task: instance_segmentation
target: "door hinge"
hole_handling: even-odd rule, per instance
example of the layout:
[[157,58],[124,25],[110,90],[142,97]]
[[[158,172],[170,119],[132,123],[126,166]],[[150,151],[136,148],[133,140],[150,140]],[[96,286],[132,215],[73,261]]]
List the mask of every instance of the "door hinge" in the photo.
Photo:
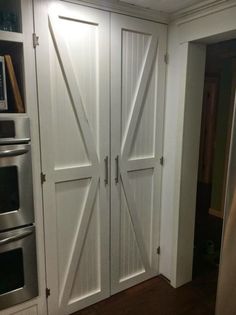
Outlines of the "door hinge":
[[39,46],[39,35],[38,37],[36,33],[34,33],[32,34],[33,40],[33,48],[37,48],[35,47]]
[[164,61],[167,65],[169,62],[169,55],[167,52],[164,56]]
[[160,159],[160,165],[162,165],[163,167],[164,163],[164,158],[163,155]]
[[157,254],[160,255],[160,245],[157,249]]
[[51,293],[50,294],[50,289],[48,288],[46,288],[46,298],[48,298],[49,297]]
[[41,173],[41,183],[42,185],[45,181],[46,183],[46,173],[45,175],[42,171]]

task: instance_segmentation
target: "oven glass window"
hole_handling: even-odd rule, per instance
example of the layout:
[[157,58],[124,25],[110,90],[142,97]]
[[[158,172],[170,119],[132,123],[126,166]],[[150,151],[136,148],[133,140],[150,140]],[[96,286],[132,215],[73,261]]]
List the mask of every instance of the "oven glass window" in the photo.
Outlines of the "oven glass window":
[[1,253],[0,254],[0,295],[4,294],[11,291],[21,288],[24,286],[24,279],[23,258],[23,254],[22,249],[19,248],[17,249]]
[[9,167],[1,167],[0,170],[0,213],[2,213],[11,212],[19,209],[19,193],[18,180],[18,176],[17,167],[16,166],[13,166]]

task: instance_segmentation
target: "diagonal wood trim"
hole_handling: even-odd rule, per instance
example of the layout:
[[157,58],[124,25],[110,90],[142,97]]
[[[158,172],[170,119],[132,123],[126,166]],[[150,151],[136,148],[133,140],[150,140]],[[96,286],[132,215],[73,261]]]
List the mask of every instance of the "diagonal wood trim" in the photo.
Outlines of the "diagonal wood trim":
[[62,307],[65,311],[69,303],[69,300],[73,284],[78,265],[79,264],[86,236],[92,214],[93,206],[96,195],[99,180],[98,176],[94,176],[91,181],[85,204],[81,218],[78,223],[76,232],[71,252],[71,256],[69,259],[68,266],[65,274],[64,281],[60,294],[59,302],[61,309]]
[[133,228],[138,246],[140,251],[140,255],[146,272],[151,274],[151,267],[149,261],[148,255],[143,239],[141,226],[136,212],[135,210],[136,208],[135,201],[133,198],[132,194],[132,190],[130,186],[129,180],[127,176],[127,173],[125,171],[120,173],[125,195],[129,212]]
[[155,168],[155,167],[157,163],[157,159],[156,159],[152,157],[148,158],[139,158],[132,160],[128,160],[127,162],[123,162],[122,164],[122,168],[126,170],[127,172],[132,171],[150,169]]
[[123,160],[127,160],[130,152],[132,143],[137,126],[144,103],[147,91],[151,77],[153,69],[154,69],[153,65],[155,61],[157,50],[158,40],[157,42],[156,36],[152,35],[148,46],[143,68],[136,91],[133,103],[134,103],[132,112],[131,113],[123,144],[122,157]]
[[80,89],[77,82],[73,67],[68,50],[65,42],[61,34],[60,27],[60,20],[58,16],[58,12],[54,12],[49,14],[49,23],[51,35],[54,43],[55,48],[60,65],[67,88],[71,101],[73,105],[76,117],[80,127],[87,152],[88,152],[88,156],[93,165],[98,163],[98,156],[97,156],[95,143],[88,119],[85,111],[80,93]]
[[83,179],[92,178],[94,175],[95,173],[98,177],[99,172],[99,168],[96,166],[89,166],[85,166],[70,167],[62,168],[55,169],[54,174],[54,179],[55,183],[65,182],[68,181],[79,180]]

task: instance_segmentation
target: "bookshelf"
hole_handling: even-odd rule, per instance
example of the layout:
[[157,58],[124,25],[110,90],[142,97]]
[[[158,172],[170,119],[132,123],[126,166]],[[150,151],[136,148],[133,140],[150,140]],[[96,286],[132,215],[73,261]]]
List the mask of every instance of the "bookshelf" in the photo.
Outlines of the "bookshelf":
[[[25,98],[24,57],[24,38],[22,18],[22,0],[0,0],[0,54],[3,64],[4,70],[1,70],[1,64],[0,67],[0,85],[0,100],[4,100],[6,106],[0,107],[0,115],[4,113],[26,113]],[[1,88],[4,84],[6,87],[6,92],[2,94],[3,89]]]

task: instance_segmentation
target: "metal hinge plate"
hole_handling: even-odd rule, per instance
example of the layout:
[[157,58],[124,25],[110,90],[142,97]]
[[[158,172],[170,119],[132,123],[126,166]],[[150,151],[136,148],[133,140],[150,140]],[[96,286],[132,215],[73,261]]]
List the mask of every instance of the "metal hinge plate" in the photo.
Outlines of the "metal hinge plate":
[[49,297],[51,293],[50,294],[50,289],[48,288],[46,288],[46,298],[48,298]]
[[45,181],[46,183],[46,173],[45,175],[42,171],[41,173],[41,183],[42,185]]
[[160,165],[162,165],[163,167],[164,163],[164,158],[163,155],[160,159]]
[[164,61],[167,65],[169,62],[169,55],[167,52],[164,56]]
[[157,249],[157,254],[160,255],[160,245]]
[[39,46],[39,35],[38,37],[36,33],[34,33],[32,34],[33,38],[33,48],[37,48],[35,47]]

